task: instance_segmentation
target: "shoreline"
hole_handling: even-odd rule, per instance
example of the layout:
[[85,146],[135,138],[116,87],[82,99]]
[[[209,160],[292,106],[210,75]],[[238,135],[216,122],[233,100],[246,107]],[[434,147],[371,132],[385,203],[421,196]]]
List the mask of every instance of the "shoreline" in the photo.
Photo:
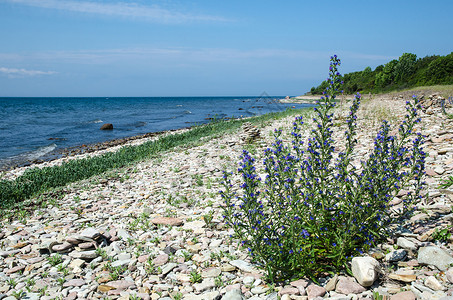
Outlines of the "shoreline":
[[89,144],[85,144],[62,148],[57,148],[37,159],[24,162],[19,164],[15,163],[8,165],[0,166],[0,172],[7,172],[18,168],[31,167],[35,165],[40,165],[45,163],[67,158],[96,152],[110,149],[111,148],[133,144],[138,144],[133,141],[140,141],[145,142],[153,138],[154,138],[171,133],[179,132],[183,132],[192,128],[192,126],[183,128],[165,130],[163,131],[153,132],[122,138],[118,138],[101,142]]

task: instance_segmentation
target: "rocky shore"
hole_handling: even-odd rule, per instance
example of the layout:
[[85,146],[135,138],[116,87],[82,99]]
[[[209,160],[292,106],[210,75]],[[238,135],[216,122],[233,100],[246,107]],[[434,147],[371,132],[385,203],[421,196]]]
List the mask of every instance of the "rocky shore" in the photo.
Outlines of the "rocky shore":
[[[180,148],[149,161],[68,186],[60,192],[63,196],[45,208],[35,209],[32,215],[13,220],[3,220],[0,228],[0,299],[166,299],[293,299],[373,299],[373,294],[393,299],[453,299],[453,257],[452,220],[453,188],[439,188],[440,181],[453,175],[453,120],[443,113],[437,97],[427,95],[419,129],[426,135],[426,197],[417,207],[415,215],[405,221],[406,229],[399,226],[394,228],[394,235],[387,242],[361,258],[354,258],[351,263],[354,277],[344,274],[327,275],[317,283],[304,279],[273,286],[264,282],[263,272],[251,264],[246,252],[230,239],[231,232],[222,223],[222,202],[218,194],[223,169],[235,170],[241,150],[246,147],[260,162],[265,147],[271,143],[273,128],[289,129],[292,125],[292,117],[256,127],[245,125],[240,132],[204,141],[201,145],[189,148]],[[365,98],[359,112],[357,159],[364,158],[372,147],[373,136],[382,118],[394,123],[404,118],[404,99],[381,96],[371,99]],[[347,103],[340,103],[335,120],[337,141],[341,141],[341,135]],[[401,198],[408,191],[401,191],[391,203],[396,208],[402,205]],[[10,179],[20,175],[25,168],[8,171],[5,177]],[[305,135],[310,131],[310,117],[306,120]],[[62,163],[64,159],[44,163],[40,166]],[[102,152],[93,152],[82,155],[96,155]],[[117,148],[101,150],[112,151]]]

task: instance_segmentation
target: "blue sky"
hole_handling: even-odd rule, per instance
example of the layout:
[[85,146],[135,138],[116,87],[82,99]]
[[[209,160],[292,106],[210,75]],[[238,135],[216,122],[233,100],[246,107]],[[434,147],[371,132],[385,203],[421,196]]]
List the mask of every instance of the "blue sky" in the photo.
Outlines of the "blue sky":
[[419,57],[436,54],[445,55],[453,51],[453,0],[430,1],[333,1],[207,0],[203,1],[159,0],[108,1],[96,0],[0,0],[0,96],[250,96],[257,96],[265,91],[271,95],[300,95],[327,77],[330,54],[337,54],[342,60],[341,73],[362,70],[368,66],[374,68],[407,52],[415,53]]

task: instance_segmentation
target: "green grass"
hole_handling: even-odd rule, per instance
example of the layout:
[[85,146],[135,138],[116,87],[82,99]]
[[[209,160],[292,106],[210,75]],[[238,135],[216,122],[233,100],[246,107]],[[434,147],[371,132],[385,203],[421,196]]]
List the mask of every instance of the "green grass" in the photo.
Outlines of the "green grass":
[[[208,124],[195,127],[188,131],[180,133],[165,136],[153,141],[149,141],[137,146],[126,146],[115,152],[106,153],[102,155],[89,158],[71,160],[58,166],[39,168],[31,168],[26,170],[24,174],[14,180],[0,180],[0,212],[8,211],[23,205],[24,200],[36,197],[45,192],[60,188],[72,183],[87,179],[104,173],[108,171],[129,166],[134,163],[155,157],[165,152],[180,146],[194,146],[207,141],[206,137],[213,138],[238,130],[244,122],[250,122],[256,125],[264,125],[270,121],[310,111],[306,110],[289,110],[282,112],[272,113],[247,119],[236,119],[228,121],[218,121]],[[1,215],[5,218],[5,213]],[[199,140],[203,138],[203,142]]]

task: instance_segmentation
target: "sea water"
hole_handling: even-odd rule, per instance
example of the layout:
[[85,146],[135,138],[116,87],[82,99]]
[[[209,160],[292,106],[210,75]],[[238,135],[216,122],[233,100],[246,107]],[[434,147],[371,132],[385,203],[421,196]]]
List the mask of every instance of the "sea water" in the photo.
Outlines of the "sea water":
[[[178,129],[208,122],[212,119],[218,119],[228,117],[246,117],[284,110],[290,107],[302,108],[309,105],[303,104],[283,104],[270,97],[126,97],[102,98],[0,98],[0,169],[7,165],[18,164],[39,159],[57,149],[77,146],[85,144],[90,144],[152,132],[157,132],[174,129]],[[99,130],[103,123],[113,123],[114,130]]]

